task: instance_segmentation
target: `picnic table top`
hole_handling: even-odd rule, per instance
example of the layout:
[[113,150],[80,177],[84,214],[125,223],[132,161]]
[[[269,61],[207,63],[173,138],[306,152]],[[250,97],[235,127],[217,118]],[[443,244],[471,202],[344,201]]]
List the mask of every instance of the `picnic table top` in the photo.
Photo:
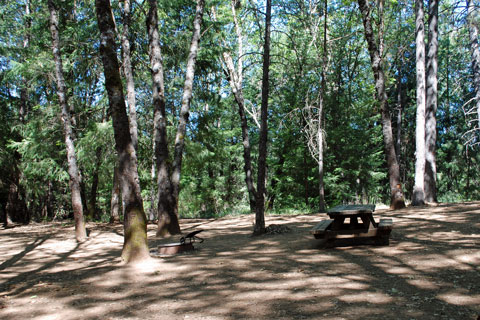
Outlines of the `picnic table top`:
[[366,214],[371,214],[375,209],[375,205],[371,204],[367,204],[365,205],[342,205],[336,206],[328,210],[327,213],[330,217],[339,216],[349,215]]

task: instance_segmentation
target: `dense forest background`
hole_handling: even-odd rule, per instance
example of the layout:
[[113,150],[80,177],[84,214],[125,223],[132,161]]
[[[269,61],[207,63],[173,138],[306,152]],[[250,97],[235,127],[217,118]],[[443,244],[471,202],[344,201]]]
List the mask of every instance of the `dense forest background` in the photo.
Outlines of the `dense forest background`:
[[[376,101],[373,75],[358,4],[349,0],[328,1],[327,12],[324,1],[275,0],[272,11],[266,207],[272,212],[317,212],[319,204],[319,180],[318,159],[311,151],[311,118],[318,110],[314,103],[322,90],[322,118],[325,201],[328,206],[344,203],[389,203],[390,192],[378,105]],[[208,217],[249,212],[248,195],[245,179],[241,124],[224,53],[231,52],[236,67],[241,60],[243,76],[242,86],[254,168],[257,164],[261,97],[264,3],[252,0],[232,2],[228,1],[206,0],[185,144],[178,213],[182,217]],[[58,97],[47,4],[45,0],[2,1],[0,9],[0,194],[2,217],[18,222],[71,217],[72,211],[66,150]],[[100,38],[93,1],[58,1],[60,46],[77,158],[82,177],[81,188],[86,218],[93,220],[110,220],[115,189],[114,176],[116,157],[114,135],[99,50]],[[438,202],[453,202],[480,199],[480,159],[475,128],[479,127],[474,100],[475,95],[466,1],[440,1],[439,18],[437,141],[436,157]],[[416,61],[415,49],[415,12],[412,1],[388,0],[371,3],[375,31],[383,33],[383,65],[397,154],[405,198],[411,200],[415,170]],[[154,150],[151,69],[146,21],[147,1],[132,1],[128,36],[134,80],[138,131],[138,171],[145,209],[150,219],[155,219],[157,190]],[[160,41],[163,59],[168,140],[174,139],[182,99],[184,76],[193,28],[195,2],[186,0],[158,0]],[[112,2],[119,44],[125,25],[123,1]],[[328,33],[327,46],[323,46],[325,21]],[[241,26],[240,41],[232,11]],[[122,64],[124,59],[120,48],[117,54]],[[473,21],[478,26],[480,21],[475,13]],[[476,11],[480,10],[478,2],[474,1]]]

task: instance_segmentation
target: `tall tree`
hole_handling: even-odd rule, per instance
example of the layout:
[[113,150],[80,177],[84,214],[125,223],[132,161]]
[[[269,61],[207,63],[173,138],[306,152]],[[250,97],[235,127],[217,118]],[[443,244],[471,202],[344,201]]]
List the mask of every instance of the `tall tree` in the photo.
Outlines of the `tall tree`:
[[[324,108],[326,93],[326,77],[327,73],[329,56],[328,47],[328,31],[327,27],[328,23],[328,3],[324,0],[323,17],[323,34],[322,53],[320,67],[320,84],[317,91],[316,97],[313,102],[310,102],[307,96],[304,117],[306,123],[304,131],[306,134],[308,147],[311,155],[316,161],[318,166],[319,182],[318,181],[319,193],[319,204],[318,208],[320,212],[325,212],[326,208],[325,200],[324,181],[324,123]],[[311,24],[316,26],[312,28],[311,33],[318,33],[317,26],[318,22],[312,20]],[[319,8],[311,6],[309,15],[314,16]],[[312,34],[312,40],[309,47],[313,46],[316,38],[316,34]]]
[[319,211],[323,213],[326,209],[325,199],[324,182],[324,135],[323,122],[324,104],[326,92],[326,80],[328,57],[328,49],[327,44],[328,36],[327,32],[328,16],[328,1],[324,0],[324,14],[323,37],[323,50],[321,68],[321,80],[318,103],[318,120],[317,137],[318,159],[319,185]]
[[[479,34],[478,29],[478,25],[476,24],[477,18],[477,13],[475,9],[474,2],[473,0],[466,0],[467,10],[467,19],[469,31],[470,45],[471,59],[473,75],[473,86],[475,95],[474,99],[475,103],[475,107],[477,115],[477,124],[476,128],[472,132],[474,137],[478,137],[478,132],[475,135],[475,131],[479,131],[480,131],[480,51],[478,37]],[[479,144],[480,142],[475,138],[469,140],[469,144]]]
[[68,171],[70,179],[70,187],[75,224],[75,234],[77,241],[81,242],[85,240],[87,236],[84,221],[80,186],[81,182],[81,176],[78,168],[73,135],[73,131],[71,121],[71,117],[68,105],[66,88],[63,73],[63,66],[60,49],[59,25],[57,11],[53,0],[48,0],[48,7],[50,14],[50,29],[52,40],[52,49],[54,58],[58,100],[61,108],[61,117],[63,124],[65,142],[67,155]]
[[245,101],[243,91],[243,38],[241,26],[238,20],[236,10],[237,0],[231,0],[231,8],[234,22],[237,41],[237,67],[236,69],[231,55],[227,50],[223,54],[223,59],[227,69],[230,86],[234,96],[235,102],[237,103],[238,111],[240,118],[242,136],[245,179],[247,187],[249,199],[250,210],[252,213],[256,211],[256,192],[254,184],[253,172],[251,154],[251,149],[248,124],[245,112]]
[[[388,99],[385,86],[385,75],[383,69],[383,60],[377,45],[372,26],[371,17],[371,10],[367,0],[358,0],[359,6],[363,20],[365,37],[367,41],[371,62],[375,80],[375,87],[378,101],[380,106],[383,137],[388,169],[389,182],[391,191],[391,201],[390,206],[393,210],[405,207],[405,204],[401,187],[399,166],[397,161],[393,136],[389,107],[388,106]],[[378,42],[383,43],[383,40]]]
[[425,123],[425,169],[424,182],[425,200],[428,202],[437,202],[436,182],[437,178],[436,159],[437,122],[436,118],[437,108],[437,79],[438,61],[437,57],[438,49],[438,0],[429,0],[428,37],[427,67],[426,80],[426,100]]
[[137,158],[129,128],[129,122],[126,110],[122,83],[119,71],[119,65],[116,53],[115,32],[114,20],[109,0],[96,0],[95,3],[98,25],[100,32],[100,52],[104,68],[105,84],[107,90],[114,131],[115,143],[118,159],[120,187],[125,208],[124,225],[124,243],[122,251],[122,258],[128,263],[141,261],[149,257],[146,228],[147,221],[143,206],[137,168]]
[[182,165],[184,145],[185,145],[186,128],[189,117],[190,106],[193,90],[193,83],[195,72],[195,68],[201,34],[201,26],[204,12],[205,0],[197,0],[195,16],[193,23],[193,33],[188,56],[181,106],[178,125],[175,140],[173,165],[171,178],[172,188],[172,193],[174,204],[175,216],[178,216],[178,204],[180,188],[180,180]]
[[[9,183],[7,201],[5,208],[5,216],[4,225],[6,226],[14,221],[28,222],[28,212],[25,200],[25,194],[24,189],[21,184],[21,171],[19,168],[21,161],[21,155],[16,151],[15,151],[12,158],[12,170],[8,170],[8,174],[4,175],[9,177],[10,182]],[[21,77],[20,94],[20,98],[18,112],[18,116],[20,123],[25,124],[29,106],[28,95],[29,87],[27,79],[23,76]],[[23,46],[23,52],[27,52],[30,45],[31,33],[31,17],[30,0],[26,0],[22,19],[24,26],[22,48]]]
[[156,0],[149,0],[149,9],[147,17],[147,27],[149,39],[149,53],[151,68],[154,115],[154,155],[157,174],[158,196],[158,204],[157,211],[158,221],[157,236],[163,236],[180,233],[180,229],[177,215],[175,211],[175,205],[172,193],[172,186],[170,178],[169,152],[168,148],[167,129],[167,123],[165,107],[165,96],[164,79],[160,40],[158,29],[158,12]]
[[328,31],[327,27],[328,23],[328,0],[324,0],[324,5],[323,47],[322,63],[321,80],[321,84],[319,98],[318,127],[318,139],[317,139],[319,154],[318,168],[319,174],[319,211],[323,213],[326,209],[325,199],[324,176],[324,150],[323,145],[324,141],[323,134],[323,111],[326,92],[326,80],[328,57],[328,49],[327,45],[328,35],[327,33]]
[[265,219],[264,210],[265,212],[266,174],[267,144],[268,138],[268,126],[267,122],[268,116],[269,82],[270,56],[270,40],[271,18],[271,0],[266,0],[265,32],[264,36],[263,65],[261,103],[261,114],[259,140],[258,172],[257,177],[257,190],[256,207],[255,224],[253,233],[257,235],[265,233]]
[[425,157],[425,93],[425,39],[424,16],[424,7],[423,0],[416,0],[415,3],[416,25],[416,95],[417,99],[416,118],[416,129],[415,134],[416,148],[415,179],[415,183],[413,191],[412,204],[414,206],[419,206],[424,204],[425,197],[424,192]]
[[129,119],[130,131],[132,138],[132,142],[134,146],[135,150],[137,150],[138,136],[136,108],[135,85],[132,66],[131,59],[131,49],[129,38],[130,34],[131,12],[131,5],[130,0],[124,0],[123,21],[122,41],[123,61],[123,68],[126,80],[127,98],[129,113]]

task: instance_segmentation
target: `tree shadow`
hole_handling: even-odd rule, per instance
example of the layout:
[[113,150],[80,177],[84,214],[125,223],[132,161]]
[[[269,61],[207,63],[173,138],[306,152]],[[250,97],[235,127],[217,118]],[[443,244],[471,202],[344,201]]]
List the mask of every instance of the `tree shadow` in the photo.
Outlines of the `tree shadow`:
[[[69,250],[52,256],[49,261],[38,261],[32,258],[28,263],[38,263],[35,267],[3,281],[16,284],[14,289],[3,286],[0,295],[7,295],[16,301],[0,311],[0,318],[21,319],[35,312],[35,319],[58,313],[58,318],[81,319],[114,319],[118,318],[141,319],[305,319],[389,319],[476,319],[479,313],[480,289],[478,275],[480,258],[478,248],[480,240],[478,229],[470,235],[470,226],[479,227],[480,211],[477,207],[467,204],[458,206],[447,206],[415,210],[408,208],[402,211],[381,211],[378,215],[393,217],[394,223],[390,247],[365,245],[318,249],[318,242],[308,232],[323,215],[280,217],[267,217],[267,224],[285,224],[291,229],[290,233],[251,237],[252,216],[207,220],[182,220],[182,230],[204,228],[202,235],[205,240],[195,252],[156,259],[151,267],[144,267],[140,270],[118,266],[122,238],[112,229],[93,230],[93,239],[81,246],[70,246]],[[61,238],[51,238],[36,246],[15,262],[19,263],[51,241],[61,241]],[[151,247],[171,240],[149,236]],[[155,234],[153,225],[149,230],[150,235]],[[35,243],[25,242],[26,247]]]
[[24,257],[30,252],[32,252],[35,248],[39,246],[52,236],[50,235],[44,235],[46,236],[37,237],[33,242],[29,244],[20,252],[0,264],[0,271],[12,266]]

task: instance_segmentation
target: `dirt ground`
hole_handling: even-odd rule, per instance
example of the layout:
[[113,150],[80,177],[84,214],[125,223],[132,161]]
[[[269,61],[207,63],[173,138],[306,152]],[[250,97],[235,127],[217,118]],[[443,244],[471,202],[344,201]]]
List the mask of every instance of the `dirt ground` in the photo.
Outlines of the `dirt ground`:
[[[310,235],[309,230],[327,215],[266,216],[267,226],[272,224],[288,226],[291,232],[251,237],[253,216],[228,217],[216,220],[181,220],[181,226],[184,233],[204,229],[200,235],[205,239],[194,252],[167,257],[157,257],[137,268],[123,266],[119,258],[123,241],[121,225],[88,224],[90,239],[82,244],[76,244],[72,226],[59,223],[35,224],[0,230],[0,319],[263,319],[477,319],[480,315],[480,202],[459,204],[448,204],[422,208],[408,208],[400,211],[376,210],[374,217],[393,217],[394,225],[389,246],[359,245],[345,245],[328,249]],[[149,244],[152,249],[160,244],[178,241],[178,237],[155,239],[155,225],[149,225]]]

